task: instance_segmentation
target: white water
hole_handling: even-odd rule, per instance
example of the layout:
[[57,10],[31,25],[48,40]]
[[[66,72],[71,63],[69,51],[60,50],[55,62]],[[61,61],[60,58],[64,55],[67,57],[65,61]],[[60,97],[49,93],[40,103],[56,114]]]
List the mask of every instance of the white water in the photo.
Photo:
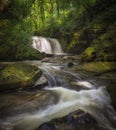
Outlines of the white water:
[[[59,101],[58,103],[47,107],[47,109],[39,111],[38,111],[34,114],[27,115],[25,114],[18,116],[20,117],[11,118],[7,119],[7,122],[17,130],[34,130],[40,125],[45,122],[49,121],[52,119],[61,117],[66,115],[79,109],[80,109],[90,114],[96,119],[100,126],[101,126],[108,129],[109,130],[114,130],[111,125],[109,119],[108,121],[107,116],[109,116],[109,118],[113,118],[114,114],[115,113],[109,113],[109,109],[111,111],[113,111],[113,109],[110,104],[110,99],[107,92],[106,92],[105,88],[102,87],[98,89],[88,90],[83,90],[78,92],[73,90],[71,90],[61,87],[56,87],[52,88],[44,88],[48,91],[52,91],[56,93],[59,97]],[[8,130],[10,130],[9,128]]]
[[[58,102],[55,104],[49,106],[45,109],[40,109],[35,111],[34,113],[17,115],[11,118],[11,117],[6,118],[3,122],[1,119],[0,124],[2,124],[4,128],[3,130],[34,130],[40,126],[42,124],[56,118],[62,117],[69,114],[70,113],[80,109],[81,110],[88,113],[95,118],[99,125],[107,130],[115,130],[112,126],[111,124],[112,120],[116,119],[115,115],[116,115],[111,105],[110,97],[109,96],[104,86],[100,86],[97,88],[94,87],[94,84],[91,84],[89,81],[83,80],[74,74],[69,72],[60,70],[60,67],[56,66],[52,66],[50,67],[47,63],[47,67],[45,66],[41,67],[41,68],[47,76],[49,82],[49,86],[43,89],[46,91],[51,91],[54,93],[55,93],[58,98]],[[55,78],[55,74],[58,70],[59,71],[65,72],[70,75],[71,75],[72,78],[77,78],[77,85],[84,86],[91,89],[88,90],[83,90],[83,88],[79,91],[72,90],[70,89],[64,88],[64,86],[57,86],[57,83]]]
[[52,54],[52,48],[50,43],[49,40],[46,39],[46,38],[34,36],[33,35],[32,40],[33,40],[32,47],[36,49],[40,52],[45,52],[47,54]]
[[55,55],[63,54],[63,51],[61,46],[58,40],[56,39],[51,38],[47,38],[35,36],[32,37],[33,42],[32,43],[32,47],[42,53],[43,52],[47,54],[57,54]]
[[61,46],[58,40],[57,39],[49,38],[48,38],[51,44],[52,49],[52,53],[55,54],[63,54],[63,51]]

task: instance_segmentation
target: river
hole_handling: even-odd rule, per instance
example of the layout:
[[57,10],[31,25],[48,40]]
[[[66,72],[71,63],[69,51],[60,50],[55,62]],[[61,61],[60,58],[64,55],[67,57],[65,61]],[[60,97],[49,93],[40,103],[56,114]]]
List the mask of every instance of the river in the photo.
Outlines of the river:
[[[110,96],[106,90],[106,87],[104,83],[101,83],[93,78],[86,78],[89,76],[83,76],[83,74],[72,72],[70,71],[64,62],[60,63],[59,62],[61,58],[57,56],[55,62],[53,58],[48,62],[32,61],[28,61],[28,63],[34,64],[40,63],[42,64],[38,66],[42,71],[44,75],[48,81],[48,85],[47,85],[41,90],[36,89],[36,92],[30,91],[26,93],[27,92],[20,92],[20,98],[22,98],[22,96],[32,96],[33,98],[33,92],[37,98],[39,94],[43,92],[45,93],[46,92],[50,93],[48,97],[43,99],[42,102],[37,101],[40,99],[32,98],[34,99],[26,101],[22,104],[20,106],[20,104],[11,109],[9,109],[9,113],[5,118],[1,118],[0,121],[1,130],[39,130],[39,126],[40,126],[46,122],[50,121],[50,120],[66,116],[67,115],[78,110],[81,110],[89,114],[96,120],[97,124],[101,129],[106,130],[115,130],[115,129],[112,124],[114,124],[115,120],[115,112],[111,104]],[[27,107],[32,107],[33,109],[29,111]],[[9,94],[4,95],[8,98],[10,97]],[[24,111],[25,106],[27,111]],[[18,113],[19,108],[21,112]],[[13,93],[12,95],[17,95]],[[91,127],[90,125],[90,129],[92,129]],[[76,65],[78,64],[77,62]]]
[[[46,52],[46,54],[57,54],[57,56],[51,57],[46,58],[40,61],[24,61],[21,63],[26,63],[31,64],[38,66],[38,69],[41,69],[45,78],[48,80],[48,84],[41,88],[37,88],[39,78],[35,83],[35,89],[25,90],[21,90],[17,92],[14,92],[2,94],[0,96],[1,108],[3,104],[2,110],[4,110],[0,117],[0,130],[78,130],[115,130],[114,125],[116,122],[116,115],[115,111],[111,105],[110,97],[106,89],[107,84],[94,77],[89,73],[86,73],[77,71],[75,72],[70,70],[68,65],[69,59],[65,57],[66,53],[65,55],[58,41],[54,39],[39,37],[33,36],[33,42],[32,46],[36,49],[41,52]],[[83,128],[84,122],[81,125],[82,119],[78,118],[79,115],[77,113],[77,117],[78,122],[73,127],[69,128],[62,129],[58,125],[54,125],[54,128],[50,127],[44,127],[44,123],[49,122],[52,120],[64,117],[69,115],[76,111],[82,111],[85,113],[89,114],[88,120],[92,118],[93,120],[89,122],[88,127]],[[78,66],[79,62],[78,58],[73,62],[72,66]],[[91,125],[94,119],[94,123],[97,127]],[[73,59],[75,56],[68,56]],[[63,61],[63,54],[65,59]],[[75,123],[73,119],[72,124]],[[5,65],[8,62],[4,62]],[[17,64],[21,62],[15,62]],[[77,126],[81,126],[78,129]],[[6,105],[8,107],[3,107]],[[83,121],[84,119],[86,117],[83,117]],[[12,64],[13,62],[9,62]]]

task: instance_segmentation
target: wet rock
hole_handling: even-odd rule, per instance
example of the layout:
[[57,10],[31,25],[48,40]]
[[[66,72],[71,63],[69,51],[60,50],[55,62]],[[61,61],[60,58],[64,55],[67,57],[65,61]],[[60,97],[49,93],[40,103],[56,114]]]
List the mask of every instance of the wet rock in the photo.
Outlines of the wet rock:
[[51,120],[51,121],[40,126],[37,130],[103,130],[101,127],[100,129],[96,121],[92,116],[87,113],[84,112],[80,110],[77,111],[72,113],[64,117],[56,119]]
[[36,80],[40,77],[42,73],[40,69],[37,69],[39,68],[33,65],[18,63],[19,64],[15,63],[17,64],[13,63],[15,64],[6,64],[3,66],[2,64],[2,69],[0,69],[0,91],[11,90],[13,89],[14,90],[33,86]]
[[50,105],[55,104],[53,103],[57,103],[57,96],[53,93],[50,91],[42,91],[38,90],[36,91],[25,91],[15,92],[3,94],[0,95],[0,120],[4,120],[7,116],[7,119],[9,116],[9,118],[13,117],[17,117],[21,114],[33,114],[39,111],[39,110],[43,110],[44,109]]
[[50,58],[48,57],[45,58],[40,61],[45,62],[49,62],[50,60]]
[[42,73],[42,75],[35,83],[35,84],[36,89],[38,86],[38,88],[42,88],[46,86],[47,84],[48,86],[48,82],[44,75]]
[[71,62],[69,62],[68,65],[68,67],[72,67],[74,64]]
[[72,61],[76,60],[80,60],[80,55],[65,55],[67,56],[63,56],[62,59],[63,60],[74,60]]
[[116,111],[116,81],[115,83],[111,83],[111,84],[107,86],[107,89],[110,95],[111,99],[111,103],[115,109]]

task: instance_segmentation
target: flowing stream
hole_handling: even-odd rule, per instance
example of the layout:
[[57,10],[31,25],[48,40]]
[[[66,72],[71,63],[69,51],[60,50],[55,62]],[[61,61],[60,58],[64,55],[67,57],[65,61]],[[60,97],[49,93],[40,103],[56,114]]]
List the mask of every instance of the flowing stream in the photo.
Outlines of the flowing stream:
[[[0,119],[0,130],[39,130],[39,126],[40,126],[44,123],[57,118],[63,117],[75,111],[80,110],[90,114],[97,122],[99,126],[105,130],[115,130],[114,126],[112,125],[116,123],[116,114],[111,104],[110,98],[108,93],[104,84],[100,84],[97,80],[91,79],[86,78],[86,76],[84,77],[79,73],[75,73],[68,70],[65,64],[65,63],[60,64],[58,60],[57,62],[52,63],[48,62],[42,63],[41,61],[41,66],[38,66],[42,71],[48,82],[48,86],[47,84],[42,90],[38,90],[35,92],[26,92],[20,93],[20,92],[15,94],[7,95],[7,99],[11,98],[11,100],[13,100],[13,96],[20,95],[18,96],[24,100],[26,95],[26,103],[22,102],[15,106],[8,109],[8,113],[6,113],[5,117],[1,118]],[[57,40],[55,39],[48,39],[41,37],[33,37],[33,47],[37,49],[41,52],[45,52],[48,54],[54,54],[61,53],[63,52]],[[42,101],[41,101],[39,97],[43,94]],[[48,95],[45,98],[44,95]],[[58,49],[53,49],[53,48],[57,48]],[[52,42],[52,46],[51,48],[51,44]],[[37,87],[37,83],[35,83],[36,85]],[[32,97],[31,99],[30,101],[30,97]],[[43,43],[45,44],[40,44]],[[56,43],[55,45],[53,44]]]
[[[83,79],[82,78],[80,74],[73,73],[64,69],[63,68],[62,66],[54,65],[50,63],[45,63],[40,66],[40,67],[48,81],[48,86],[44,87],[43,90],[46,91],[54,93],[57,98],[56,102],[51,104],[47,104],[45,108],[42,108],[40,103],[40,108],[33,109],[35,110],[27,114],[26,112],[19,115],[15,114],[6,118],[2,120],[0,120],[1,130],[34,130],[40,126],[40,125],[53,119],[65,116],[72,112],[76,111],[77,110],[82,110],[85,112],[89,113],[98,123],[98,125],[106,130],[115,130],[112,125],[112,121],[113,123],[115,119],[115,112],[112,107],[111,104],[110,98],[106,90],[105,86],[100,86],[92,81],[90,82],[89,80]],[[48,102],[44,100],[43,102]],[[33,101],[32,104],[33,106]]]
[[113,126],[112,128],[112,123],[115,119],[115,112],[112,107],[109,95],[106,90],[105,86],[101,86],[93,81],[94,82],[85,80],[87,79],[82,79],[81,75],[73,73],[69,71],[63,70],[61,66],[52,66],[47,64],[47,65],[40,67],[47,78],[49,82],[49,86],[46,87],[45,90],[49,90],[54,92],[58,95],[59,99],[59,102],[56,104],[52,106],[50,106],[40,114],[40,117],[44,118],[44,120],[48,119],[49,120],[67,115],[67,114],[77,110],[83,110],[83,111],[88,113],[94,117],[100,126],[108,130],[114,130]]

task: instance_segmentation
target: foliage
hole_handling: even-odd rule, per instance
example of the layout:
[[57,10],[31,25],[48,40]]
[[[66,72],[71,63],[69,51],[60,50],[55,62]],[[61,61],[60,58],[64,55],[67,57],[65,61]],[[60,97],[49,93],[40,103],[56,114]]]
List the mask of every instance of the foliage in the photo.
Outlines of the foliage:
[[[115,25],[116,15],[115,1],[113,0],[105,2],[104,0],[98,0],[97,2],[90,7],[88,7],[87,11],[83,12],[81,15],[81,17],[78,17],[77,22],[77,24],[76,31],[74,30],[73,34],[74,36],[75,32],[79,32],[81,31],[81,36],[80,34],[79,38],[73,36],[72,38],[69,43],[68,50],[70,52],[75,52],[76,54],[81,53],[79,54],[83,53],[82,60],[89,61],[93,60],[110,61],[114,61],[115,59],[115,52],[116,48],[115,43],[116,43],[115,38]],[[89,47],[94,48],[94,53],[90,57],[86,55],[86,49]],[[89,8],[94,8],[94,10],[90,13],[88,13]],[[85,48],[84,50],[81,48]],[[75,42],[74,43],[74,44],[71,43]],[[82,51],[79,51],[80,50]]]
[[93,54],[95,51],[96,50],[92,47],[88,47],[85,51],[83,55],[89,59],[91,59]]
[[25,65],[21,64],[17,65],[13,64],[15,65],[9,65],[5,66],[1,72],[1,80],[4,81],[2,80],[7,81],[8,79],[10,83],[10,81],[15,79],[15,81],[18,81],[23,79],[23,81],[28,80],[33,77],[34,74],[35,76],[35,72],[38,70],[35,66],[32,70],[32,66],[28,65]]
[[[99,47],[104,48],[111,48],[111,43],[115,44],[114,37],[115,31],[113,31],[116,11],[115,9],[114,0],[108,0],[107,2],[104,0],[5,0],[1,0],[0,5],[0,36],[2,37],[0,40],[0,50],[1,60],[10,59],[8,60],[14,59],[21,60],[26,58],[27,60],[32,55],[41,57],[42,56],[31,48],[31,36],[35,34],[44,36],[49,37],[54,37],[59,39],[64,48],[71,52],[80,53],[84,51],[88,47],[91,45],[97,51]],[[79,49],[83,47],[85,49]],[[78,34],[78,36],[75,35]],[[8,52],[8,54],[5,53]]]

